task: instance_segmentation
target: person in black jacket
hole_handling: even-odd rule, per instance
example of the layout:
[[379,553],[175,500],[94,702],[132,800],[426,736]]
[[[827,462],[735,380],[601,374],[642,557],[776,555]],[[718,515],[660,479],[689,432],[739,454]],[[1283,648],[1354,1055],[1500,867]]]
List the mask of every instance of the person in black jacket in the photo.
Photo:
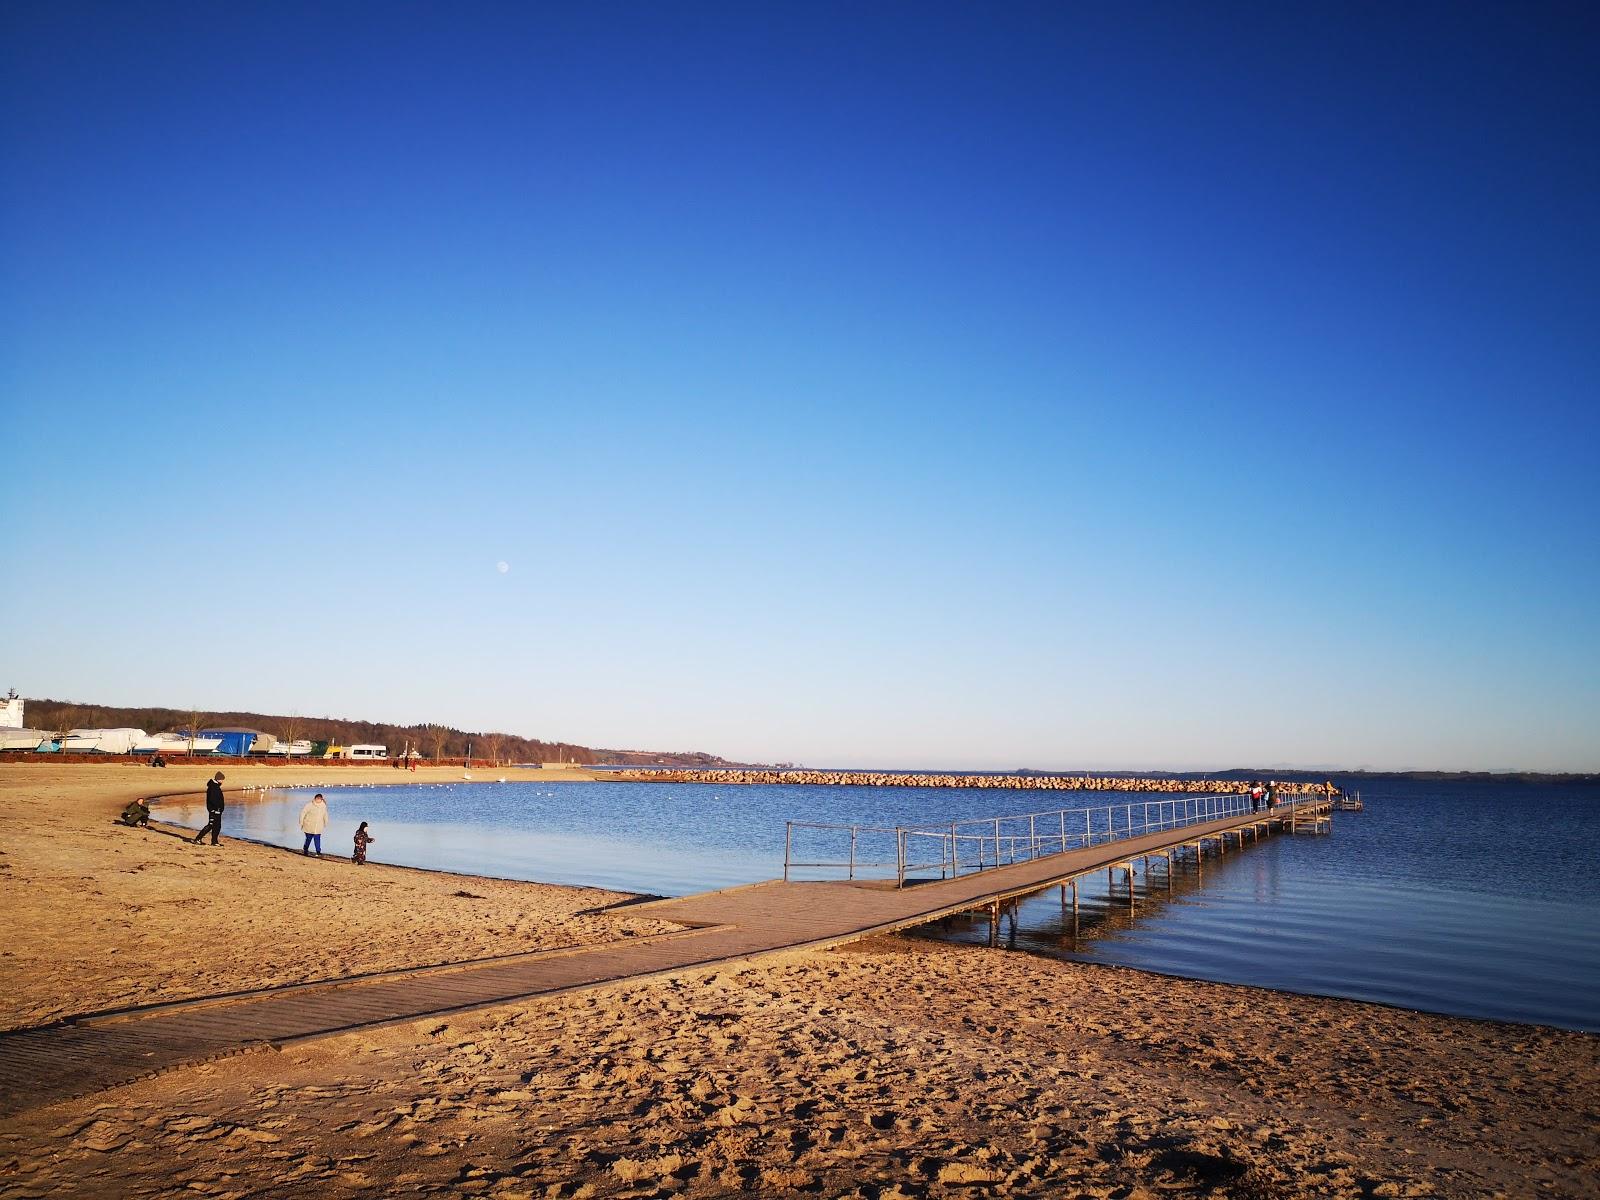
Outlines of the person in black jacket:
[[218,844],[225,804],[221,784],[225,777],[223,772],[218,771],[206,787],[206,807],[208,815],[208,823],[191,840],[196,844],[200,844],[208,831],[213,846]]

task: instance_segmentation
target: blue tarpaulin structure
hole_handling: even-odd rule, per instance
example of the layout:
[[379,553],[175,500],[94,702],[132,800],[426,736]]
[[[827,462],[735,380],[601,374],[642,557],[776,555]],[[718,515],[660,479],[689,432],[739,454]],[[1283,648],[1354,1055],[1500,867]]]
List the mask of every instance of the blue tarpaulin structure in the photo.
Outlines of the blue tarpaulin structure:
[[214,752],[218,755],[243,757],[249,754],[255,741],[260,735],[258,731],[238,729],[222,729],[208,728],[199,731],[199,736],[221,738],[221,743]]

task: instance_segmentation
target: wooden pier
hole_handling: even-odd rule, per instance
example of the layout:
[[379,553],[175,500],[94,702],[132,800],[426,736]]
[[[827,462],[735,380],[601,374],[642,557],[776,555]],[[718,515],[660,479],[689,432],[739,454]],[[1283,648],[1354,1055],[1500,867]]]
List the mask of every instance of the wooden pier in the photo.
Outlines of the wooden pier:
[[1328,798],[1310,798],[1262,812],[1241,812],[996,865],[925,883],[905,878],[775,881],[631,907],[689,928],[656,937],[296,985],[83,1016],[48,1026],[0,1034],[0,1116],[117,1086],[172,1068],[358,1029],[492,1006],[533,997],[735,963],[786,950],[828,947],[976,910],[990,913],[992,940],[1004,904],[1057,885],[1075,891],[1080,877],[1101,871],[1128,870],[1139,860],[1179,854],[1225,854],[1272,832],[1321,832],[1331,818]]

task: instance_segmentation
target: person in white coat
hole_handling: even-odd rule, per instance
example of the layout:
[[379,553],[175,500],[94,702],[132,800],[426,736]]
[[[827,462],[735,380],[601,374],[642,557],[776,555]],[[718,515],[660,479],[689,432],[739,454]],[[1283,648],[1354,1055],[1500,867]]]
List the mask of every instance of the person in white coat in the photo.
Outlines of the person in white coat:
[[326,829],[328,822],[328,811],[323,795],[319,792],[302,810],[299,817],[299,826],[305,837],[302,855],[309,855],[314,842],[317,857],[322,857],[321,836]]

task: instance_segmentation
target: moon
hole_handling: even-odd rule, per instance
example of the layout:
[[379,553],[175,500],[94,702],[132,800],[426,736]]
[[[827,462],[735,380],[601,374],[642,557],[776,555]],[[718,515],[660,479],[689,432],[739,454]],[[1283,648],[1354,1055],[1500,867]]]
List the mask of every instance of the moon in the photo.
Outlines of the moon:
[[503,575],[509,572],[510,568],[510,564],[503,560],[496,563],[496,570]]

